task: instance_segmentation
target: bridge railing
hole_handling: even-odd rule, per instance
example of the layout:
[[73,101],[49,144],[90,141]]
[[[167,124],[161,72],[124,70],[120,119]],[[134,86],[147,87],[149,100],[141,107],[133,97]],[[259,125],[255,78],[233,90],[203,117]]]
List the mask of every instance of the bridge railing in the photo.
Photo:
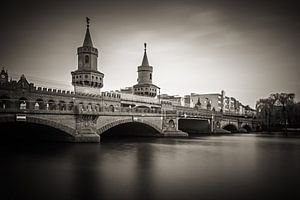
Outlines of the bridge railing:
[[233,117],[250,118],[256,118],[256,115],[253,113],[244,113],[244,114],[232,112],[223,112],[210,110],[204,109],[193,108],[181,106],[175,106],[175,110],[176,109],[180,116],[213,116],[211,115],[218,116],[228,116]]
[[114,106],[101,106],[89,104],[89,105],[78,104],[61,102],[57,104],[48,103],[36,101],[31,101],[24,99],[6,99],[0,98],[0,112],[4,113],[11,112],[21,112],[44,113],[68,113],[81,114],[88,113],[99,114],[103,112],[108,112],[131,113],[150,113],[163,114],[183,116],[196,117],[204,117],[209,118],[213,116],[225,116],[232,117],[251,118],[255,118],[255,115],[251,114],[226,113],[213,111],[204,109],[200,109],[184,107],[180,106],[175,106],[173,110],[162,110],[159,108],[134,108]]
[[161,109],[147,108],[135,108],[115,107],[111,105],[109,106],[100,106],[91,104],[87,105],[70,103],[59,103],[57,104],[47,103],[40,101],[32,101],[25,99],[5,99],[1,98],[0,101],[0,113],[18,112],[27,113],[72,113],[76,114],[85,113],[93,113],[95,114],[105,112],[113,112],[136,113],[161,113]]
[[157,109],[141,108],[136,108],[118,107],[113,107],[109,106],[107,107],[100,107],[100,109],[98,110],[93,109],[83,108],[78,107],[77,111],[79,112],[77,113],[93,113],[95,114],[103,112],[123,113],[153,113],[160,114],[161,112],[162,111]]

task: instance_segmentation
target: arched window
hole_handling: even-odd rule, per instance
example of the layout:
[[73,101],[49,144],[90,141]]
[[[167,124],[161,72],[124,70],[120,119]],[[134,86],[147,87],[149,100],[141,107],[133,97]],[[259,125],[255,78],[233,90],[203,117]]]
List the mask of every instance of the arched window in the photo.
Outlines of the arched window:
[[115,106],[111,105],[110,104],[109,109],[111,112],[114,112],[114,107]]
[[19,99],[19,109],[27,109],[28,108],[27,99],[24,97],[23,97]]
[[90,102],[87,107],[88,111],[92,111],[92,104]]
[[47,110],[55,110],[56,108],[56,104],[54,100],[50,99],[47,104],[46,107]]
[[152,73],[150,73],[150,80],[152,80]]
[[66,103],[65,102],[61,100],[62,101],[59,101],[58,107],[59,105],[59,110],[66,110]]
[[44,103],[43,99],[37,99],[35,103],[34,107],[36,110],[43,109],[44,109]]
[[87,54],[85,57],[85,62],[86,64],[89,63],[89,56]]

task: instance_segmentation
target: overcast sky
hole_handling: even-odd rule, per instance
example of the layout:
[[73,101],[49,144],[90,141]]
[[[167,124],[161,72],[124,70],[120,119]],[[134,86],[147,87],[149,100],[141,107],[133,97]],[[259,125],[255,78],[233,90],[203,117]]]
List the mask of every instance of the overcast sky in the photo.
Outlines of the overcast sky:
[[143,53],[143,43],[148,42],[148,55],[149,63],[154,67],[153,83],[161,88],[161,93],[184,95],[192,93],[216,93],[225,90],[227,96],[233,96],[246,105],[254,106],[257,99],[265,97],[274,92],[294,92],[298,101],[300,94],[300,84],[299,80],[300,72],[300,26],[299,13],[300,7],[298,1],[269,1],[255,0],[243,1],[227,0],[191,1],[187,0],[179,1],[148,0],[130,1],[20,1],[10,0],[8,4],[1,5],[0,12],[1,20],[0,43],[0,67],[5,67],[11,75],[23,74],[35,83],[41,80],[48,83],[52,86],[71,89],[71,71],[77,69],[77,61],[76,48],[82,45],[86,26],[85,19],[87,15],[91,20],[91,33],[94,45],[99,50],[98,69],[105,74],[103,90],[115,90],[136,84],[137,76],[137,66],[141,64]]

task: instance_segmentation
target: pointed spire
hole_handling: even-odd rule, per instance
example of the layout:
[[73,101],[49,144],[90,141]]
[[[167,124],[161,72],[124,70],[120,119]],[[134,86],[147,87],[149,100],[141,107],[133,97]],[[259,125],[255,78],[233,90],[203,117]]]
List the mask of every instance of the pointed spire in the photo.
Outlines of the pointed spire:
[[86,19],[87,27],[84,41],[83,46],[86,46],[93,47],[93,45],[89,29],[90,24],[90,20],[87,16]]
[[147,59],[146,49],[147,45],[148,44],[144,43],[144,55],[142,63],[142,66],[149,66],[148,57]]

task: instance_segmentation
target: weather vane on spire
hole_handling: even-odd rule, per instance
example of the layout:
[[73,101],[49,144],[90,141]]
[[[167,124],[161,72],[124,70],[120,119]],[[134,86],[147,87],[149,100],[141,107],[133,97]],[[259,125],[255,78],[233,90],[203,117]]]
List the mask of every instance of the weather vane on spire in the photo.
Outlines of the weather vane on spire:
[[87,28],[89,28],[90,24],[90,19],[87,17],[86,16]]
[[144,43],[144,51],[146,52],[147,43]]

